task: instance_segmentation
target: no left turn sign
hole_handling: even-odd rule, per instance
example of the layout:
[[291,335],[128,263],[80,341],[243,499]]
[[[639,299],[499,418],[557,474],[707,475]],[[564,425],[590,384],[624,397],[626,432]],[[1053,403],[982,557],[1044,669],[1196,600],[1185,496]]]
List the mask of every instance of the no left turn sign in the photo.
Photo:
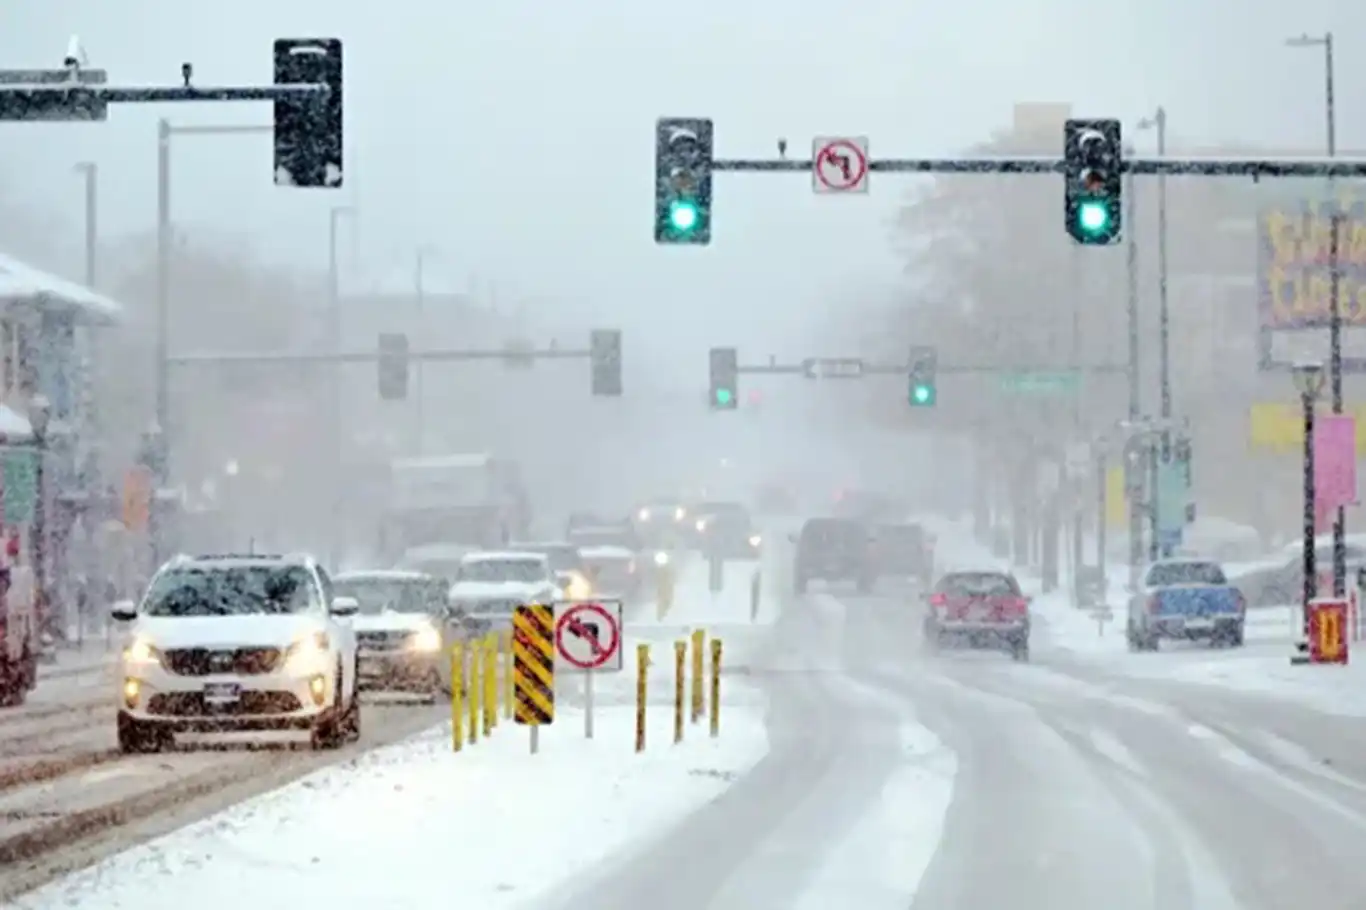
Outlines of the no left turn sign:
[[813,191],[819,194],[834,193],[868,193],[869,142],[867,137],[816,137],[813,141],[812,166],[812,181]]
[[555,630],[555,644],[558,657],[571,670],[617,671],[622,669],[621,629],[622,609],[620,602],[585,602],[557,605],[557,620]]

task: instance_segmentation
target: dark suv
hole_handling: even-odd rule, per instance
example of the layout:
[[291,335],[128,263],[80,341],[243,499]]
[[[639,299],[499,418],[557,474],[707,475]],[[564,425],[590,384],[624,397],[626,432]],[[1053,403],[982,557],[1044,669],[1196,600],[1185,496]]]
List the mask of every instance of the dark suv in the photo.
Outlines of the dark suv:
[[816,518],[807,520],[796,540],[796,555],[794,569],[794,585],[796,593],[805,593],[811,579],[829,581],[854,581],[859,593],[869,593],[873,588],[876,572],[869,531],[862,523],[836,518]]

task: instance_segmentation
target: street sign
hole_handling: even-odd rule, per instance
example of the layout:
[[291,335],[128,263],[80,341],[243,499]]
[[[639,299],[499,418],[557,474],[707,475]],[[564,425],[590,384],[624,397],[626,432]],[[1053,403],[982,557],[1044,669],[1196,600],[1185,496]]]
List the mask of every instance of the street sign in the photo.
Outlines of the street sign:
[[620,601],[576,601],[556,605],[555,645],[558,658],[572,670],[619,671],[623,669],[623,653],[621,645],[621,636],[623,608]]
[[1348,629],[1349,602],[1343,599],[1317,598],[1309,602],[1307,619],[1310,662],[1347,664],[1349,660]]
[[1080,374],[1074,371],[1037,371],[1005,374],[1001,377],[1000,386],[1002,391],[1015,394],[1044,395],[1076,393],[1080,385]]
[[31,449],[13,448],[5,450],[0,459],[0,466],[3,472],[3,520],[5,525],[25,524],[34,521],[38,489],[38,451]]
[[813,140],[812,177],[813,191],[819,194],[836,193],[868,193],[869,154],[869,141],[867,137],[818,137]]
[[[81,86],[104,85],[107,81],[107,71],[100,69],[81,69],[76,73],[72,93],[53,95],[41,101],[19,94],[0,93],[0,121],[39,121],[82,122],[103,121],[107,119],[107,102],[90,98],[88,94],[78,91]],[[13,87],[61,85],[72,81],[72,73],[65,69],[49,70],[6,70],[0,70],[0,86]]]
[[539,605],[517,606],[513,615],[513,639],[512,646],[515,707],[514,717],[515,723],[532,726],[549,725],[554,720],[555,678],[554,611],[552,607]]
[[861,379],[865,373],[865,364],[860,358],[809,358],[802,361],[802,372],[806,379]]

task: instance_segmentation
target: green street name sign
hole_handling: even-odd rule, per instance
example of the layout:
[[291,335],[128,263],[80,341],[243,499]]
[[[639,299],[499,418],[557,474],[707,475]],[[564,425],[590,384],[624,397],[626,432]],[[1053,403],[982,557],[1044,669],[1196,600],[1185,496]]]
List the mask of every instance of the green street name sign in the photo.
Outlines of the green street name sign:
[[1072,371],[1039,371],[1007,374],[1001,377],[1001,389],[1006,392],[1016,394],[1041,395],[1072,394],[1076,392],[1080,385],[1080,374]]

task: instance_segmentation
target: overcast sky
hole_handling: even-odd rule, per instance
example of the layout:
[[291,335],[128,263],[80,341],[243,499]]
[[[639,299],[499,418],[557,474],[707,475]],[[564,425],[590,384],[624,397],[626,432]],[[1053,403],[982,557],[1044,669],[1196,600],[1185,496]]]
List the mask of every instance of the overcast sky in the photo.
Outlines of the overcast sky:
[[[1243,139],[1311,146],[1322,143],[1322,56],[1281,46],[1290,33],[1337,31],[1341,146],[1366,145],[1359,117],[1366,91],[1366,6],[1351,0],[1150,0],[927,3],[883,0],[700,0],[683,6],[637,0],[507,0],[486,4],[398,0],[236,0],[230,3],[174,3],[169,0],[8,0],[0,41],[5,66],[57,65],[72,31],[117,83],[175,82],[181,61],[193,61],[199,84],[271,82],[271,39],[281,36],[339,36],[346,41],[347,188],[341,192],[277,190],[271,183],[269,137],[182,138],[175,149],[174,210],[179,220],[251,234],[264,252],[319,269],[325,261],[327,207],[353,201],[362,210],[358,247],[363,281],[406,282],[415,246],[433,245],[432,285],[463,286],[474,277],[545,306],[579,307],[599,322],[620,324],[654,351],[673,344],[691,363],[709,345],[730,342],[756,352],[806,350],[816,316],[895,282],[886,225],[905,185],[882,178],[867,198],[815,197],[801,176],[720,176],[715,187],[714,244],[708,249],[658,249],[651,238],[653,119],[664,114],[714,117],[719,155],[768,156],[780,135],[800,154],[815,135],[868,134],[875,156],[950,152],[1007,124],[1016,101],[1072,101],[1079,113],[1137,118],[1165,102],[1174,132],[1202,140]],[[78,232],[82,188],[69,168],[80,159],[100,162],[105,226],[110,233],[150,229],[154,216],[155,120],[166,115],[178,123],[269,123],[267,105],[117,107],[105,125],[6,125],[0,155],[6,189],[67,213]],[[1046,230],[1061,229],[1055,209],[1039,215]]]

